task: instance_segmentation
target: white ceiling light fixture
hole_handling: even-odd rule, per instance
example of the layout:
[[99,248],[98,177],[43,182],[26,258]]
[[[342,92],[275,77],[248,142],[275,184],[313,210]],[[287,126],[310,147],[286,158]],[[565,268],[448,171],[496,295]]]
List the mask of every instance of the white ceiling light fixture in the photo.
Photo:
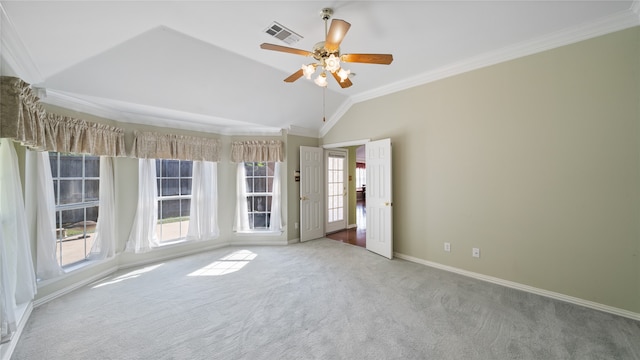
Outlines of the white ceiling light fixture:
[[315,84],[321,87],[326,87],[328,84],[326,77],[326,74],[323,70],[323,72],[318,75],[318,76],[314,81]]

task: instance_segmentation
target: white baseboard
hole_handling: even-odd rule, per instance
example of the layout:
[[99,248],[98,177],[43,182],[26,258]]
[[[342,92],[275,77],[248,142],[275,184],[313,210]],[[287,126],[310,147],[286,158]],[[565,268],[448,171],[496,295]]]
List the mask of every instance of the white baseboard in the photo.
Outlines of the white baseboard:
[[398,258],[454,273],[492,283],[515,289],[520,290],[558,300],[620,316],[640,321],[640,313],[638,313],[602,304],[563,294],[534,287],[494,277],[453,267],[425,260],[399,253],[393,254]]
[[300,239],[298,238],[294,238],[296,239],[292,239],[288,240],[288,244],[291,245],[289,244],[299,243],[300,241]]
[[347,227],[348,228],[346,229],[357,228],[357,224],[349,224]]
[[2,344],[0,347],[0,359],[5,360],[10,360],[11,357],[19,340],[27,322],[32,312],[34,307],[33,302],[29,302],[23,312],[15,332],[12,336],[10,341]]
[[117,266],[113,266],[108,269],[101,272],[92,276],[81,280],[81,281],[73,283],[72,285],[65,287],[41,298],[36,299],[33,303],[34,307],[40,306],[52,300],[62,296],[71,292],[79,288],[103,278],[113,273],[120,268]]

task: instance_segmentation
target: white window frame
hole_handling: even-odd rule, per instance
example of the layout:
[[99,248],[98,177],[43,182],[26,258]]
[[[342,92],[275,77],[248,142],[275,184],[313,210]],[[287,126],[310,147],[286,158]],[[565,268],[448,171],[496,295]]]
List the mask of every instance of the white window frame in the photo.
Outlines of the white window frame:
[[[272,209],[274,192],[273,188],[275,181],[275,169],[276,163],[264,161],[262,162],[245,162],[242,164],[246,167],[247,164],[254,164],[253,167],[256,168],[255,164],[264,163],[267,169],[272,168],[274,173],[270,174],[266,172],[265,176],[255,176],[255,171],[253,176],[249,176],[245,171],[245,177],[242,182],[246,186],[247,181],[249,178],[254,179],[260,179],[264,178],[267,184],[266,188],[269,189],[269,179],[271,179],[271,191],[259,192],[252,192],[246,191],[246,202],[249,197],[271,197],[270,205],[267,211],[259,211],[248,207],[247,211],[249,227],[245,232],[258,233],[273,232],[270,229],[270,225],[272,217]],[[265,226],[263,227],[255,228],[255,217],[251,217],[252,214],[266,214],[265,219]]]
[[[177,217],[179,218],[186,218],[179,221],[179,235],[177,238],[163,239],[163,229],[166,230],[167,223],[164,223],[162,218],[164,201],[179,200],[180,208],[180,214],[183,214],[183,200],[189,200],[189,204],[192,199],[193,173],[193,162],[189,160],[180,160],[156,159],[156,169],[157,175],[156,179],[158,200],[158,221],[156,225],[159,246],[170,245],[186,241],[188,230],[188,225],[190,220],[190,206],[186,209],[189,213],[189,215]],[[178,162],[178,168],[181,169],[181,164],[185,162],[191,163],[191,176],[182,176],[181,171],[178,171],[178,176],[162,176],[162,168],[165,161]],[[178,195],[163,196],[162,191],[162,182],[167,180],[178,180]],[[191,180],[191,185],[188,195],[182,194],[182,184],[183,180]]]
[[[56,162],[55,176],[52,168],[52,177],[56,202],[55,205],[55,223],[60,225],[55,229],[56,239],[56,256],[58,263],[65,271],[71,270],[87,260],[91,247],[87,245],[87,209],[96,207],[99,214],[99,188],[100,184],[99,167],[98,161],[98,176],[94,177],[86,177],[86,161],[88,157],[100,160],[99,156],[71,154],[63,154],[56,152],[49,152],[49,159],[55,156]],[[78,210],[83,209],[83,232],[82,237],[84,241],[83,245],[84,255],[82,259],[72,262],[63,265],[63,243],[69,241],[76,241],[72,239],[63,239],[67,235],[67,230],[62,227],[62,215],[64,211]],[[82,181],[81,201],[67,204],[60,204],[61,200],[61,181],[76,181],[78,180]],[[78,177],[61,177],[61,157],[82,157],[82,175]],[[86,180],[98,180],[98,187],[97,198],[92,200],[86,200]],[[95,239],[95,227],[92,237]]]

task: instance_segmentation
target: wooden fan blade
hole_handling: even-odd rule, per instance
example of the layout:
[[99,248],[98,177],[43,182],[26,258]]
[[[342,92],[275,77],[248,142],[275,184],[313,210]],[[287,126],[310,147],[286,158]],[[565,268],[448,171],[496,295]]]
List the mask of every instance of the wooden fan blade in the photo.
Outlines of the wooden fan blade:
[[260,44],[260,48],[268,50],[278,51],[288,53],[300,55],[305,56],[311,56],[314,54],[310,52],[305,50],[304,50],[293,48],[278,45],[266,43]]
[[340,57],[341,61],[346,62],[366,63],[377,64],[384,64],[389,65],[393,60],[393,56],[390,54],[345,54]]
[[283,80],[286,82],[293,82],[297,80],[301,77],[303,76],[303,70],[301,69],[291,75],[285,79]]
[[343,81],[341,81],[341,80],[337,73],[339,71],[337,71],[333,73],[332,74],[334,78],[339,84],[342,88],[347,88],[353,85],[351,81],[347,78]]
[[330,54],[338,50],[340,45],[351,25],[351,24],[343,20],[337,19],[333,19],[327,34],[325,44],[325,48]]

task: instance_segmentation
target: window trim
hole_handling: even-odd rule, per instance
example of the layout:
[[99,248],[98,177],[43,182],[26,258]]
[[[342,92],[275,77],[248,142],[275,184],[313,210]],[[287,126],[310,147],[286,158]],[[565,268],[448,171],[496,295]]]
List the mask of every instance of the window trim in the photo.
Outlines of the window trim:
[[[156,161],[157,172],[161,175],[156,177],[158,211],[162,215],[162,201],[179,200],[187,200],[192,201],[193,191],[193,160],[166,159],[155,159]],[[166,180],[178,180],[178,185],[179,193],[181,190],[182,180],[187,179],[191,180],[190,195],[175,195],[161,196],[162,182]],[[172,239],[162,240],[162,225],[160,222],[165,219],[158,216],[158,217],[155,227],[160,229],[160,233],[157,233],[158,239],[158,243],[157,248],[174,245],[187,242],[188,228],[183,233],[182,228],[182,224],[180,230],[180,237]],[[178,176],[162,176],[162,161],[178,161]],[[180,164],[183,162],[187,162],[191,163],[191,176],[187,177],[180,176]],[[181,210],[180,213],[182,213],[182,201],[180,201]],[[190,222],[190,215],[188,217]]]
[[[273,187],[275,183],[275,171],[276,161],[246,161],[242,163],[244,167],[248,163],[256,164],[257,163],[265,163],[268,169],[269,163],[273,163],[274,171],[274,175],[254,176],[248,177],[245,171],[245,177],[243,180],[243,185],[246,186],[246,182],[248,178],[256,179],[265,178],[268,185],[270,177],[272,180],[272,187],[271,192],[249,192],[245,190],[246,199],[250,196],[254,197],[261,196],[271,196],[271,206],[268,211],[264,211],[260,212],[256,211],[250,211],[247,208],[247,216],[257,213],[264,213],[268,214],[269,221],[265,228],[253,228],[235,231],[238,234],[244,234],[248,235],[255,234],[271,235],[274,236],[282,234],[282,230],[271,230],[270,228],[272,215],[273,198],[274,194]],[[250,221],[248,218],[247,220],[248,224]],[[254,168],[257,165],[253,165]]]
[[[101,161],[99,156],[88,154],[79,154],[65,153],[50,151],[49,155],[50,160],[53,153],[56,157],[56,176],[52,176],[52,182],[51,186],[55,186],[55,192],[54,194],[56,202],[54,210],[54,221],[57,225],[58,222],[62,223],[62,212],[83,209],[84,227],[84,232],[85,236],[83,245],[84,251],[84,258],[67,264],[60,264],[63,258],[62,249],[62,240],[58,232],[58,228],[54,228],[56,243],[56,260],[64,273],[70,273],[95,261],[89,258],[89,253],[91,248],[87,246],[86,229],[87,209],[97,207],[99,215],[100,208],[99,191],[98,189],[98,199],[85,201],[86,193],[86,180],[97,180],[100,187],[100,176],[85,176],[86,170],[86,156],[96,158]],[[82,201],[73,203],[63,204],[59,204],[61,200],[61,187],[60,185],[62,181],[76,181],[80,180],[82,184]],[[65,177],[61,177],[61,158],[64,156],[82,157],[82,176]],[[96,217],[96,226],[99,219]],[[94,229],[93,236],[97,235]],[[98,164],[98,170],[100,165]]]

